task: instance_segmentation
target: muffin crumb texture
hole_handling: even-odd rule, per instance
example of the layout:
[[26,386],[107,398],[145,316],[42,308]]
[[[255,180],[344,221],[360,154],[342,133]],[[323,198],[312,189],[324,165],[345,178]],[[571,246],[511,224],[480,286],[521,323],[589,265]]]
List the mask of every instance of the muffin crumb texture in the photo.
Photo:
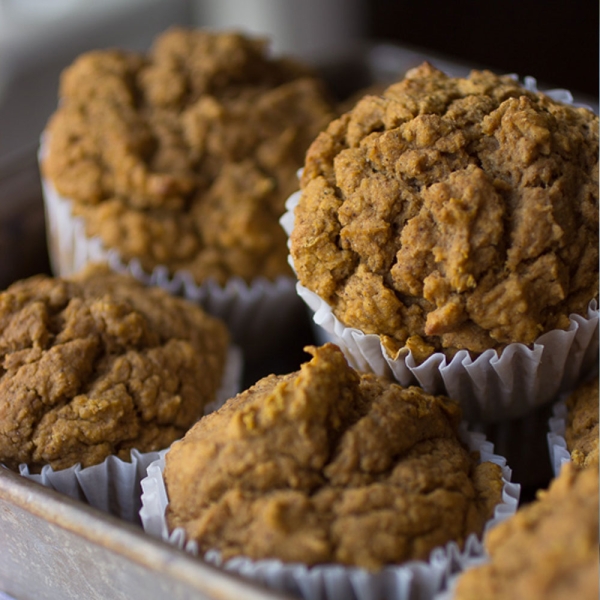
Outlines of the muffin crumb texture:
[[529,344],[546,331],[568,327],[570,313],[587,315],[588,302],[598,295],[598,118],[589,110],[562,104],[541,93],[528,92],[510,77],[475,71],[466,79],[449,77],[425,63],[380,95],[367,96],[320,134],[308,151],[301,183],[302,191],[291,236],[291,252],[300,281],[327,302],[344,325],[379,335],[392,357],[400,348],[416,349],[418,361],[439,350],[451,355],[463,348],[476,355],[515,342]]
[[203,413],[203,406],[212,401],[221,382],[228,345],[228,334],[224,325],[195,306],[156,288],[145,288],[131,278],[113,273],[102,267],[94,266],[70,280],[38,276],[17,282],[0,294],[0,462],[14,469],[23,462],[33,470],[47,464],[58,470],[80,463],[84,467],[100,463],[111,454],[129,461],[130,450],[135,448],[143,452],[165,448],[182,436]]
[[571,453],[571,459],[577,467],[593,467],[597,469],[599,465],[599,389],[598,376],[583,384],[572,393],[567,400],[567,420],[565,437],[568,449]]
[[297,171],[311,142],[333,117],[333,106],[321,82],[305,67],[293,61],[269,57],[265,41],[236,34],[174,28],[160,35],[147,55],[109,49],[82,54],[61,76],[59,107],[47,126],[47,150],[42,171],[61,195],[73,202],[73,213],[84,218],[88,237],[99,236],[108,249],[117,249],[125,261],[137,257],[148,271],[161,264],[173,271],[189,270],[198,283],[210,277],[222,283],[235,274],[249,281],[258,276],[290,275],[285,235],[278,221],[284,210],[285,199],[297,188]]
[[201,552],[218,548],[225,559],[240,555],[254,559],[271,558],[307,564],[336,563],[376,570],[387,564],[427,558],[432,549],[453,540],[461,545],[470,533],[479,534],[501,498],[503,484],[500,466],[489,462],[482,463],[461,444],[456,433],[461,416],[457,404],[442,396],[430,396],[417,387],[404,388],[371,374],[359,374],[349,367],[338,346],[307,347],[313,358],[294,373],[267,377],[226,403],[221,409],[203,418],[167,452],[164,476],[169,498],[167,517],[169,528],[183,527],[189,539],[197,540]]
[[594,600],[598,598],[598,543],[599,481],[597,468],[577,469],[571,462],[562,466],[560,476],[554,480],[547,492],[539,492],[538,500],[522,508],[513,516],[491,530],[486,538],[486,546],[491,558],[488,564],[468,570],[457,580],[455,600],[497,600],[523,598],[534,600],[558,600],[566,598],[576,598],[582,600]]

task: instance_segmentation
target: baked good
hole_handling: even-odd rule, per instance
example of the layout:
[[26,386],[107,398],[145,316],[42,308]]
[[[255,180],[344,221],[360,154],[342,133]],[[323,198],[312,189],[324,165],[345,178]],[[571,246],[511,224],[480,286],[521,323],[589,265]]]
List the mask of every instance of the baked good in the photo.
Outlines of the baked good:
[[[291,275],[287,261],[286,238],[278,223],[287,197],[297,185],[297,169],[301,166],[307,146],[333,116],[333,109],[322,83],[302,64],[269,56],[266,40],[249,38],[237,33],[172,28],[158,37],[148,54],[111,50],[96,50],[82,55],[62,74],[59,106],[46,128],[42,162],[43,176],[60,195],[72,202],[72,214],[83,219],[87,238],[99,237],[105,249],[116,250],[125,263],[136,258],[148,273],[158,266],[168,267],[169,272],[186,271],[198,283],[211,278],[222,285],[234,275],[249,283],[260,275],[272,280],[281,275]],[[54,251],[53,264],[60,274],[68,274],[70,257]],[[58,228],[50,237],[66,234]]]
[[598,468],[599,460],[598,442],[599,438],[599,396],[598,375],[580,386],[566,399],[567,413],[565,436],[567,447],[571,455],[571,459],[577,467],[590,467]]
[[425,63],[379,96],[367,96],[319,135],[307,153],[291,239],[291,254],[300,282],[326,302],[343,325],[379,336],[390,357],[407,348],[418,363],[439,351],[450,357],[463,348],[474,358],[489,348],[500,352],[510,343],[532,344],[542,333],[568,327],[570,314],[586,315],[590,300],[598,295],[598,117],[589,110],[556,102],[546,95],[527,90],[511,77],[475,71],[466,79],[449,77]]
[[157,288],[145,287],[132,278],[110,272],[104,265],[92,265],[85,271],[66,280],[42,275],[16,282],[0,295],[0,353],[2,368],[0,380],[0,462],[13,469],[23,462],[32,471],[46,464],[59,471],[80,462],[83,467],[98,464],[111,454],[128,461],[131,449],[147,452],[165,448],[182,435],[203,413],[204,406],[214,400],[222,379],[230,337],[223,323],[207,315],[200,308]]
[[453,540],[462,545],[469,533],[480,533],[502,497],[502,469],[492,462],[478,462],[459,440],[460,409],[456,403],[442,396],[433,397],[417,387],[405,388],[372,374],[360,374],[349,366],[338,346],[307,347],[313,358],[293,374],[268,376],[197,423],[165,456],[164,479],[169,501],[166,515],[169,529],[183,528],[188,539],[196,541],[201,554],[212,548],[220,551],[224,560],[241,555],[256,559],[272,557],[308,565],[335,563],[377,570],[387,564],[427,558],[432,549]]
[[379,96],[367,96],[320,134],[308,151],[300,189],[289,197],[281,223],[290,237],[290,258],[299,277],[298,292],[314,313],[314,321],[341,347],[355,368],[387,374],[405,386],[417,383],[430,393],[447,395],[460,401],[466,421],[489,423],[523,417],[575,386],[596,366],[598,351],[598,118],[588,109],[571,106],[564,90],[540,93],[531,77],[521,86],[516,78],[475,71],[466,79],[449,77],[425,63]]
[[589,600],[598,599],[598,545],[599,481],[597,468],[578,469],[572,464],[566,464],[547,491],[539,492],[538,500],[519,509],[517,513],[490,531],[484,542],[491,558],[486,564],[466,570],[457,580],[453,596],[456,600],[485,599],[494,600],[519,598],[553,600],[575,598]]

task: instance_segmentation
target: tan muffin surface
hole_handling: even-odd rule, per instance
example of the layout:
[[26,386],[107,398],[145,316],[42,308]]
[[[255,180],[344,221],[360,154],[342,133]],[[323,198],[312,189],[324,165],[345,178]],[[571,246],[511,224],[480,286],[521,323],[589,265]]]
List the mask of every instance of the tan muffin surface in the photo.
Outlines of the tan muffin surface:
[[0,294],[0,461],[13,469],[23,462],[33,467],[50,464],[56,471],[79,462],[85,467],[99,463],[112,453],[128,461],[131,449],[150,451],[165,448],[182,435],[203,413],[204,406],[213,400],[222,379],[229,337],[225,326],[218,320],[207,315],[198,307],[156,288],[145,288],[130,277],[112,273],[101,267],[92,267],[69,280],[39,276],[17,282]]
[[165,264],[170,270],[189,269],[199,283],[210,277],[222,283],[233,274],[249,281],[260,275],[270,278],[289,273],[285,235],[278,222],[287,197],[297,186],[297,169],[302,165],[308,145],[333,117],[332,107],[321,83],[302,65],[268,56],[265,40],[247,38],[239,34],[174,28],[160,35],[147,55],[107,49],[83,54],[62,74],[59,107],[47,127],[48,147],[42,170],[61,195],[73,201],[73,212],[85,219],[87,236],[100,236],[106,248],[116,248],[126,260],[138,258],[146,269]]
[[548,491],[540,493],[538,500],[518,510],[516,514],[491,530],[486,539],[486,546],[491,558],[489,563],[466,571],[458,580],[454,600],[497,600],[521,598],[531,600],[562,600],[566,599],[593,600],[598,599],[598,542],[599,481],[597,468],[578,469],[569,463],[562,467],[559,477],[552,482]]
[[599,390],[598,377],[596,377],[578,388],[567,398],[567,420],[565,436],[568,449],[571,453],[571,460],[579,467],[593,467],[597,469],[599,464]]
[[338,346],[327,344],[319,348],[306,348],[314,357],[293,374],[266,377],[200,421],[167,452],[164,476],[169,499],[167,518],[170,529],[183,526],[189,539],[197,540],[201,552],[218,548],[225,559],[241,554],[256,559],[272,557],[289,562],[355,565],[375,570],[388,563],[427,558],[432,549],[455,539],[460,545],[471,532],[480,533],[501,497],[503,483],[500,466],[487,462],[478,465],[456,436],[461,412],[456,404],[443,396],[430,396],[417,387],[404,388],[371,374],[361,375],[349,367]]
[[466,79],[450,78],[425,63],[379,96],[367,96],[319,135],[308,151],[301,183],[302,191],[291,236],[291,252],[300,281],[327,302],[344,325],[379,335],[392,356],[400,348],[409,347],[419,360],[438,350],[451,355],[460,348],[476,354],[514,342],[529,344],[547,330],[567,327],[569,313],[587,314],[588,303],[598,292],[598,118],[591,111],[558,103],[543,94],[527,91],[510,77],[475,71]]

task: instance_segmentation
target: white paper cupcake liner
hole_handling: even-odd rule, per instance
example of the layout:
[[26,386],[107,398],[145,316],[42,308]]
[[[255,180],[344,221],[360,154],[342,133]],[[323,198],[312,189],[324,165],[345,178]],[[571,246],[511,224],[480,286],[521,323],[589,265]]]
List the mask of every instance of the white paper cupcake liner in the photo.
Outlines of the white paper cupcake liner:
[[[239,277],[232,277],[223,287],[213,280],[198,285],[189,271],[179,271],[171,275],[166,267],[158,266],[150,273],[145,271],[138,260],[124,262],[116,251],[107,249],[99,237],[87,237],[84,219],[72,215],[72,202],[59,194],[49,180],[42,178],[42,185],[45,207],[46,225],[50,262],[53,273],[58,276],[68,276],[77,272],[90,262],[107,262],[114,271],[127,272],[146,285],[158,285],[173,294],[181,296],[199,305],[210,314],[218,317],[227,323],[235,343],[254,356],[266,353],[280,334],[306,310],[295,291],[296,278],[282,275],[273,281],[258,276],[250,285]],[[44,152],[42,139],[41,157]]]
[[333,314],[330,307],[312,292],[297,283],[298,293],[313,310],[315,323],[324,328],[341,348],[354,368],[392,377],[405,387],[415,383],[431,394],[445,394],[459,401],[465,418],[471,422],[491,422],[524,416],[535,408],[552,400],[562,391],[573,388],[598,359],[598,323],[599,313],[595,299],[589,303],[587,318],[577,315],[570,315],[570,324],[567,330],[553,330],[539,337],[530,348],[522,344],[509,344],[499,357],[495,350],[487,350],[474,360],[465,349],[460,351],[450,360],[441,353],[435,353],[422,363],[418,365],[409,351],[395,359],[389,356],[377,335],[365,334],[357,329],[345,327]]
[[553,405],[553,416],[549,419],[548,424],[547,443],[554,476],[558,476],[563,464],[571,461],[571,456],[567,446],[565,437],[567,416],[567,408],[565,399],[562,398]]
[[[81,467],[79,463],[69,468],[56,471],[46,464],[39,473],[30,473],[28,465],[24,464],[19,465],[19,471],[22,476],[67,495],[73,499],[82,501],[96,508],[133,523],[139,523],[140,497],[141,491],[140,482],[146,475],[148,466],[159,458],[159,452],[151,452],[143,453],[133,449],[131,453],[131,463],[114,456],[109,456],[102,463],[85,468]],[[217,392],[216,399],[205,407],[205,414],[219,407],[228,399],[234,396],[241,389],[242,360],[241,351],[233,345],[229,351],[221,388]]]
[[[246,557],[237,557],[224,562],[218,551],[208,551],[202,559],[229,571],[263,584],[272,589],[292,594],[307,600],[390,600],[427,599],[443,588],[450,577],[461,569],[465,561],[484,556],[481,541],[474,535],[470,535],[462,551],[455,542],[433,550],[428,561],[411,561],[398,566],[389,566],[375,573],[360,568],[335,565],[321,565],[310,567],[300,564],[290,564],[275,560],[252,560]],[[193,554],[198,555],[197,544],[192,541],[186,542],[184,529],[177,529],[169,534],[165,517],[168,500],[162,476],[165,452],[160,452],[160,457],[148,467],[148,476],[140,482],[143,490],[140,515],[145,531]],[[510,482],[511,471],[503,457],[494,454],[493,445],[481,434],[468,432],[463,424],[460,435],[471,450],[480,451],[480,461],[491,461],[501,466],[504,484],[501,503],[495,507],[494,517],[486,524],[484,533],[501,521],[515,513],[519,502],[520,486]]]
[[[459,401],[462,407],[464,418],[471,422],[493,422],[525,416],[535,408],[554,399],[562,392],[573,388],[598,360],[598,326],[599,312],[596,300],[590,300],[586,317],[574,314],[570,315],[570,324],[567,330],[554,330],[541,335],[530,348],[523,344],[509,344],[500,355],[491,348],[473,360],[466,350],[459,351],[450,361],[443,353],[435,353],[418,365],[411,352],[406,351],[394,359],[388,355],[378,335],[364,333],[357,329],[344,326],[332,312],[332,308],[317,295],[298,283],[296,291],[312,311],[314,323],[326,333],[320,337],[339,344],[353,368],[395,378],[403,386],[416,384],[433,394],[445,394]],[[294,227],[294,210],[299,201],[301,192],[297,191],[288,198],[285,213],[279,221],[289,237]],[[557,89],[543,92],[548,96],[563,103],[575,104],[569,90]],[[523,88],[535,92],[539,91],[534,77],[524,77]],[[293,259],[290,254],[288,260],[294,269]]]

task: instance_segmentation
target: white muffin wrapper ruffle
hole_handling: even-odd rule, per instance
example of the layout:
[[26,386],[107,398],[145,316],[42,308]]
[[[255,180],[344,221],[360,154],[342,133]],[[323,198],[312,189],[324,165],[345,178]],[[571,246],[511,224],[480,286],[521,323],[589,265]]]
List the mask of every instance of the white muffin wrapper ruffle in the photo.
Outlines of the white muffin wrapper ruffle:
[[[389,566],[375,573],[360,568],[337,565],[320,565],[311,567],[301,564],[288,564],[275,559],[263,560],[252,560],[246,557],[237,557],[224,562],[217,550],[207,552],[203,557],[205,561],[264,585],[272,589],[293,594],[307,600],[332,600],[340,598],[347,600],[406,600],[413,598],[427,599],[443,588],[448,578],[462,569],[463,563],[484,555],[481,541],[474,535],[470,535],[462,551],[455,542],[433,550],[428,561],[411,561],[398,566]],[[143,490],[140,515],[145,531],[193,554],[199,554],[196,542],[188,541],[182,528],[169,533],[165,516],[168,500],[162,475],[165,462],[165,451],[160,453],[160,457],[148,467],[148,476],[140,482]],[[465,425],[461,430],[462,438],[471,450],[479,451],[481,462],[492,461],[502,467],[504,485],[502,495],[502,502],[496,506],[493,518],[486,524],[485,532],[515,512],[519,503],[520,486],[510,482],[511,472],[504,458],[494,454],[493,445],[481,434],[468,432]]]
[[[39,473],[31,473],[27,464],[19,464],[19,471],[22,476],[62,493],[76,500],[82,501],[98,509],[133,523],[139,523],[140,498],[141,492],[140,482],[146,475],[148,466],[159,458],[159,452],[151,452],[143,453],[133,449],[131,453],[131,463],[114,456],[109,456],[101,463],[83,469],[79,463],[69,468],[56,471],[46,464]],[[240,350],[233,345],[229,351],[221,387],[217,392],[216,399],[205,407],[205,413],[215,410],[227,400],[239,392],[241,387],[242,359]]]
[[553,470],[554,476],[558,476],[563,464],[571,461],[571,456],[567,446],[565,437],[567,416],[567,409],[565,399],[563,398],[554,404],[552,409],[553,415],[548,422],[548,428],[547,439],[550,458]]
[[418,365],[409,351],[394,358],[389,356],[377,335],[365,334],[357,329],[346,327],[333,315],[331,308],[314,293],[297,283],[298,293],[314,312],[313,318],[316,324],[323,328],[344,351],[349,361],[356,369],[392,377],[404,386],[416,384],[432,394],[445,394],[459,401],[466,419],[472,422],[491,422],[524,416],[535,408],[552,400],[561,392],[573,389],[597,361],[598,351],[598,323],[599,313],[596,301],[590,302],[587,318],[577,315],[570,315],[570,327],[566,330],[553,330],[539,337],[531,348],[521,344],[509,344],[499,357],[495,350],[487,350],[474,360],[466,350],[459,351],[450,361],[443,353],[435,353],[422,363]]

